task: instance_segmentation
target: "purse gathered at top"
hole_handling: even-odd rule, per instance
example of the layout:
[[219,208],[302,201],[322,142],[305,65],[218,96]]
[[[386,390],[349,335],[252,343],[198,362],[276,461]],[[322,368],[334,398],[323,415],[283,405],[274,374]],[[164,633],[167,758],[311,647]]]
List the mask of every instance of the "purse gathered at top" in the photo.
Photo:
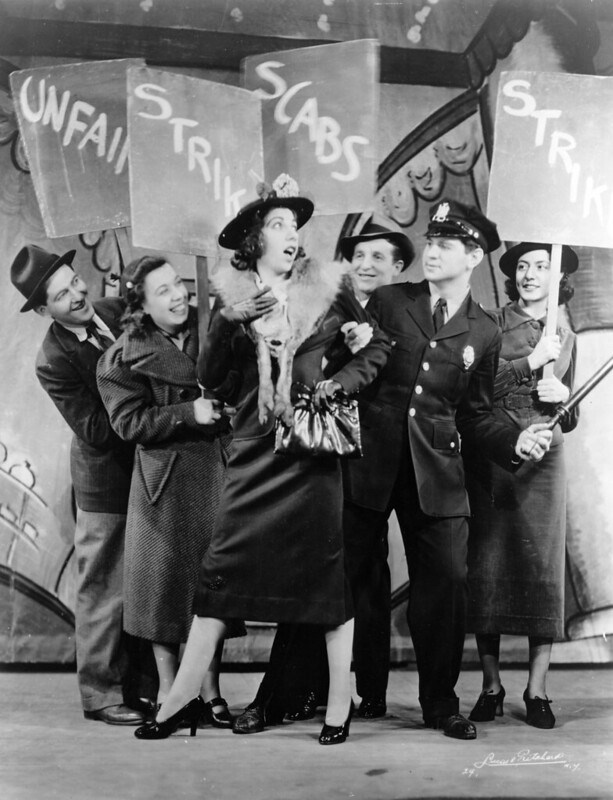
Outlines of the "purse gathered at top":
[[362,452],[358,407],[357,400],[350,398],[342,391],[336,392],[333,397],[327,399],[327,408],[316,409],[312,399],[313,391],[303,384],[298,384],[295,388],[297,396],[293,404],[293,426],[288,426],[280,419],[276,420],[274,453],[284,454],[323,456],[362,457]]

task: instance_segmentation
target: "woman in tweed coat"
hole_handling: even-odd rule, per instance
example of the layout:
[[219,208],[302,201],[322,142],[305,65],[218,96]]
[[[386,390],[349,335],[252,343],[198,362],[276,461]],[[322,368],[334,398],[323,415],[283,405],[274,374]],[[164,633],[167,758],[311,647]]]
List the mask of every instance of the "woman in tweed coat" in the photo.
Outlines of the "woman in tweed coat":
[[[126,526],[124,628],[131,634],[152,642],[160,681],[158,704],[163,701],[176,674],[179,645],[187,639],[200,564],[209,543],[225,471],[226,451],[229,441],[227,418],[222,419],[215,400],[201,398],[195,372],[198,344],[196,309],[188,305],[188,292],[180,277],[164,259],[147,256],[131,262],[122,275],[122,289],[128,305],[124,320],[125,332],[98,362],[98,384],[114,430],[124,439],[137,444]],[[229,727],[231,720],[219,697],[218,664],[214,664],[203,685],[204,700],[216,702],[207,706],[208,715]]]

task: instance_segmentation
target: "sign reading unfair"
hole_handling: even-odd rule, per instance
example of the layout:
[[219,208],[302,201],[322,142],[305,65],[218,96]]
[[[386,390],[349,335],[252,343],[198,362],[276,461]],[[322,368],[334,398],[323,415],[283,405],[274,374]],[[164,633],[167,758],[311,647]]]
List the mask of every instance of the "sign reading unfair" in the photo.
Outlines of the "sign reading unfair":
[[612,248],[613,244],[613,155],[608,137],[613,129],[613,78],[554,73],[504,72],[500,79],[495,126],[494,149],[489,188],[488,215],[497,222],[501,237],[508,241],[527,241]]
[[197,255],[217,252],[217,234],[248,200],[255,198],[255,188],[263,173],[260,101],[253,94],[242,89],[187,76],[141,67],[128,70],[128,108],[130,147],[130,183],[133,243],[137,246]]
[[269,184],[281,173],[287,173],[298,182],[301,191],[311,196],[315,203],[315,214],[331,214],[357,212],[371,209],[376,190],[376,133],[378,121],[379,79],[379,46],[377,41],[368,39],[299,49],[249,57],[243,61],[244,85],[262,100],[265,178]]
[[130,225],[126,107],[126,71],[128,66],[143,63],[139,60],[113,60],[37,68],[14,72],[10,76],[11,89],[35,189],[47,236],[57,237]]

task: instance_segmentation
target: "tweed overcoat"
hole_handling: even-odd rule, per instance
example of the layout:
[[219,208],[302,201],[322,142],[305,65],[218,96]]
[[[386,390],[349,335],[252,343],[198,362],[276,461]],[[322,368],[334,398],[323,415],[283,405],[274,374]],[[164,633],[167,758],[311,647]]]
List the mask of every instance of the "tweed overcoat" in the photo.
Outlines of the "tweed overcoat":
[[388,506],[404,453],[402,431],[408,429],[409,456],[414,469],[421,510],[432,517],[468,516],[469,509],[461,451],[463,440],[478,444],[480,450],[510,468],[518,433],[495,421],[492,416],[493,383],[498,362],[500,331],[493,315],[485,311],[469,295],[460,308],[438,332],[434,331],[428,282],[402,283],[379,288],[373,294],[366,308],[392,340],[392,352],[387,364],[372,384],[361,392],[359,402],[365,459],[347,462],[345,472],[345,495],[356,505],[384,512]]
[[[73,431],[70,456],[71,474],[77,504],[83,511],[126,514],[133,462],[134,446],[123,441],[112,428],[96,382],[96,369],[101,352],[88,341],[80,342],[75,335],[55,320],[47,332],[37,356],[36,365],[37,378]],[[120,321],[125,305],[119,298],[106,298],[93,303],[96,312],[117,338],[121,333]]]
[[[274,454],[274,417],[271,412],[263,425],[258,418],[258,395],[259,379],[255,345],[244,329],[227,323],[217,307],[214,311],[199,370],[202,383],[213,390],[233,376],[237,411],[233,419],[233,438],[227,477],[213,539],[205,557],[194,609],[199,615],[276,622],[301,622],[335,626],[352,616],[351,602],[345,591],[344,562],[342,535],[342,488],[339,458]],[[330,264],[321,278],[309,268],[309,289],[297,279],[289,290],[288,317],[294,332],[300,327],[303,337],[293,360],[292,380],[311,387],[324,378],[325,356],[344,342],[340,327],[348,320],[366,321],[366,314],[349,291],[343,287],[339,265]],[[377,328],[369,345],[327,377],[337,380],[348,394],[357,392],[370,382],[388,358],[389,340]],[[247,291],[256,293],[253,275],[235,275],[236,282],[250,281]],[[330,278],[338,273],[330,293]]]
[[[472,453],[467,454],[468,487],[472,510],[468,555],[469,604],[468,611],[468,630],[479,633],[529,635],[561,639],[564,632],[564,583],[566,516],[566,474],[562,433],[574,430],[579,416],[576,409],[562,424],[554,428],[551,449],[540,462],[525,464],[515,473],[510,473]],[[501,356],[495,383],[494,413],[498,420],[516,432],[533,423],[547,421],[553,413],[553,406],[539,402],[535,389],[543,369],[532,372],[528,363],[528,357],[542,336],[545,320],[536,320],[527,315],[516,302],[496,311],[502,332]],[[576,335],[564,325],[557,328],[562,346],[561,354],[554,364],[554,375],[572,390],[576,353]]]
[[128,331],[103,355],[98,368],[98,384],[116,434],[137,445],[126,527],[124,626],[129,633],[152,641],[177,642],[186,640],[191,619],[191,608],[201,560],[209,543],[224,476],[228,423],[205,426],[196,423],[192,403],[200,394],[195,372],[198,347],[196,311],[190,308],[189,334],[182,352],[162,332],[151,326],[143,337]]

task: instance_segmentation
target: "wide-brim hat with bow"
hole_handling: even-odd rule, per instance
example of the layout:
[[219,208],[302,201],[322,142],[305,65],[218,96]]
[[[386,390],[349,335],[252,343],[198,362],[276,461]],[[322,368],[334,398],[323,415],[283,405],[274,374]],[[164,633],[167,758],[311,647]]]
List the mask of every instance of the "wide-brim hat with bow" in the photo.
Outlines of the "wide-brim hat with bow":
[[271,208],[289,208],[295,213],[298,228],[302,227],[311,217],[314,211],[314,204],[309,198],[299,196],[298,184],[287,175],[280,175],[271,186],[261,183],[257,188],[259,199],[249,203],[240,210],[234,219],[229,222],[219,234],[218,241],[221,246],[228,249],[236,250],[240,248],[257,218],[262,218]]
[[35,245],[26,245],[18,253],[11,266],[11,282],[27,300],[19,311],[24,312],[30,310],[36,306],[44,303],[43,288],[47,280],[64,264],[71,265],[77,250],[70,250],[61,255],[51,253]]
[[352,260],[356,245],[361,242],[382,239],[387,240],[399,248],[403,262],[402,272],[409,267],[415,256],[415,251],[411,242],[407,236],[401,232],[393,230],[375,221],[371,217],[365,224],[361,231],[358,235],[343,237],[340,241],[339,245],[342,256],[348,261]]
[[[551,255],[552,245],[532,242],[520,242],[507,250],[501,257],[499,261],[499,267],[504,274],[510,278],[514,278],[516,271],[518,262],[521,257],[527,253],[542,249]],[[578,257],[575,251],[570,247],[566,245],[562,245],[561,264],[561,272],[568,274],[575,272],[578,268]]]

